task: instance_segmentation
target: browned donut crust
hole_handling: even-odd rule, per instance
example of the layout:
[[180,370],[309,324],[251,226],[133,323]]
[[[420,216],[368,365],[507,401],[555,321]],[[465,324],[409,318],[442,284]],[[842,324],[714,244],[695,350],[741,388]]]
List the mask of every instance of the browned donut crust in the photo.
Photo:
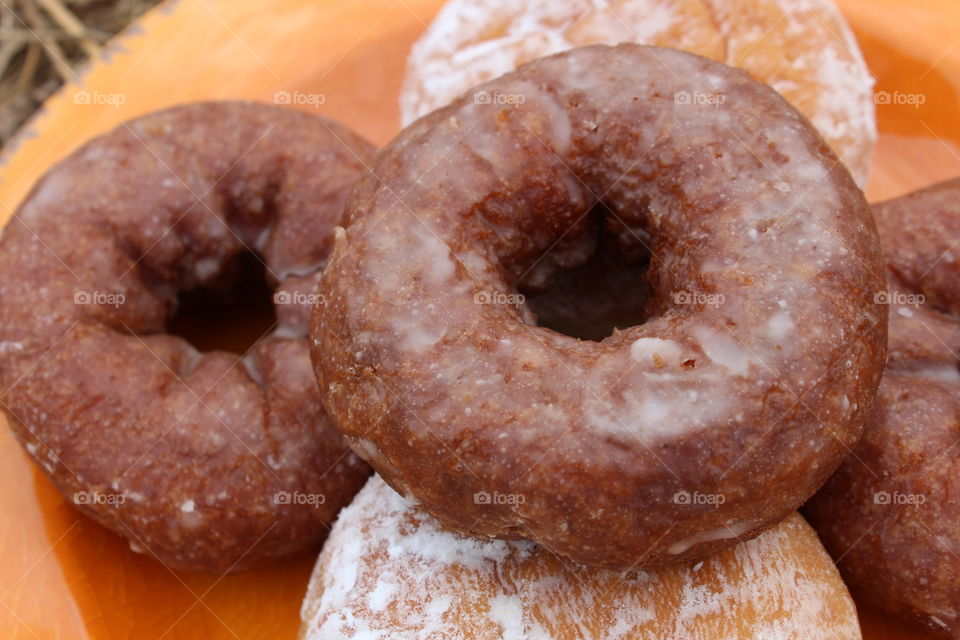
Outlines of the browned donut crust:
[[[0,375],[3,407],[18,438],[68,499],[99,522],[128,538],[132,546],[177,569],[225,572],[319,545],[338,511],[361,486],[370,468],[348,451],[323,410],[310,363],[306,337],[310,305],[346,195],[374,153],[370,144],[333,122],[279,107],[238,102],[193,104],[144,116],[86,144],[46,173],[7,225],[0,241]],[[163,333],[181,292],[207,286],[225,279],[244,250],[253,250],[264,263],[275,294],[277,325],[242,358],[223,352],[200,353],[180,337]]]
[[[535,61],[409,126],[382,151],[347,203],[348,231],[338,233],[332,258],[319,287],[328,304],[315,309],[311,345],[326,408],[354,448],[403,494],[416,497],[428,511],[457,529],[498,537],[527,537],[580,563],[616,568],[654,565],[701,556],[751,536],[778,521],[812,494],[837,466],[869,415],[885,355],[886,315],[873,299],[883,288],[882,256],[868,206],[846,171],[805,119],[772,90],[729,67],[685,52],[634,45],[585,47]],[[539,326],[518,293],[545,290],[560,271],[589,261],[600,232],[626,252],[650,247],[646,322],[597,341],[581,341]],[[680,93],[707,92],[724,100],[677,100]]]
[[960,572],[956,566],[960,547],[960,458],[956,455],[960,434],[960,256],[960,179],[936,185],[873,207],[888,261],[890,319],[889,356],[872,418],[855,450],[808,505],[806,510],[853,590],[866,600],[890,612],[915,619],[956,638],[960,636]]

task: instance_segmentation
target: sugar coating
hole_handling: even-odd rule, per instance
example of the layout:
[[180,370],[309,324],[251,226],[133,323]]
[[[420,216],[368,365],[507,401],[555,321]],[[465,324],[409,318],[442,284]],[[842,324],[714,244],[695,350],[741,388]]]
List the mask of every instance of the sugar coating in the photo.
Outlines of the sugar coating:
[[401,637],[406,639],[501,638],[506,640],[619,639],[649,640],[754,639],[853,640],[861,638],[853,604],[831,561],[806,523],[796,514],[757,537],[700,562],[653,570],[616,573],[564,564],[545,551],[522,541],[477,540],[443,529],[437,521],[403,499],[375,476],[340,516],[314,570],[301,611],[303,640],[377,640]]
[[[522,3],[509,0],[449,0],[411,50],[400,98],[401,117],[404,125],[448,103],[470,88],[514,69],[532,59],[584,45],[629,42],[679,48],[746,69],[771,86],[807,115],[849,168],[860,186],[865,186],[877,137],[872,78],[852,31],[831,0],[530,0]],[[706,77],[697,89],[706,96],[716,89],[718,79]]]

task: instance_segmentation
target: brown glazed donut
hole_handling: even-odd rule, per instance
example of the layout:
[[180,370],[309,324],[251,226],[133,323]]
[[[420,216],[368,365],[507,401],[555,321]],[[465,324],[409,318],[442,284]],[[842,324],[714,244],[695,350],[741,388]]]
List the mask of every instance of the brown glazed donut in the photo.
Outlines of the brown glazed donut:
[[960,572],[956,569],[960,548],[960,458],[956,455],[960,436],[960,249],[960,180],[949,181],[873,207],[888,261],[890,320],[889,353],[873,416],[853,452],[805,508],[855,594],[887,611],[920,621],[955,638],[960,638]]
[[[370,469],[347,450],[322,408],[306,342],[311,295],[328,256],[347,193],[374,152],[370,144],[333,122],[279,107],[240,102],[192,104],[144,116],[84,145],[45,174],[7,225],[0,242],[0,377],[3,405],[16,436],[62,492],[88,515],[129,539],[132,549],[150,554],[174,569],[220,572],[238,570],[268,559],[318,546],[338,511],[362,485]],[[223,352],[200,353],[184,339],[164,332],[182,291],[201,290],[230,278],[239,258],[250,250],[265,264],[267,278],[276,288],[276,326],[242,357]]]
[[[327,410],[350,443],[392,486],[455,529],[502,538],[526,537],[581,564],[618,568],[656,565],[698,557],[756,535],[801,505],[834,470],[868,418],[885,356],[886,315],[873,298],[884,286],[880,248],[868,206],[848,173],[806,119],[769,88],[736,69],[678,50],[629,45],[586,47],[536,60],[414,123],[387,146],[352,194],[320,289],[327,304],[315,308],[310,344]],[[522,295],[548,289],[559,273],[590,261],[601,236],[625,253],[648,254],[646,321],[597,341],[585,341],[541,327]],[[673,94],[697,90],[725,96],[708,105],[679,103]]]

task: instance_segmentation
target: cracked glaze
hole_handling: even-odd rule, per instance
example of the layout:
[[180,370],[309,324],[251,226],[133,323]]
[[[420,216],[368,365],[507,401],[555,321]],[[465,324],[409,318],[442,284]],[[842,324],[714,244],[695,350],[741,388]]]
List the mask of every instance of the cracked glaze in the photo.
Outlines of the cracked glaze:
[[[101,523],[129,539],[132,549],[153,555],[172,568],[224,572],[319,545],[335,515],[361,485],[370,468],[348,451],[323,410],[310,363],[306,337],[310,305],[299,302],[314,291],[348,192],[373,154],[371,145],[332,122],[285,109],[250,103],[208,103],[183,106],[137,118],[86,144],[46,173],[8,224],[0,241],[0,381],[5,411],[17,437],[69,501]],[[247,246],[255,250],[266,264],[268,279],[276,289],[275,306],[278,325],[242,358],[223,352],[200,353],[181,338],[165,333],[165,323],[175,312],[178,292],[231,280],[236,258]],[[324,496],[307,505],[277,497],[282,492]]]
[[[478,89],[525,99],[508,104],[475,103],[469,96],[408,126],[378,157],[373,172],[354,191],[347,207],[348,230],[338,233],[331,264],[320,282],[327,304],[314,311],[312,351],[326,407],[353,446],[390,484],[454,527],[487,536],[527,537],[581,563],[617,568],[654,565],[697,557],[752,536],[787,515],[818,488],[857,437],[871,407],[884,357],[886,313],[872,301],[884,285],[880,250],[869,208],[850,177],[805,119],[769,88],[730,68],[689,53],[632,45],[585,47],[533,62]],[[648,321],[592,343],[543,329],[518,293],[547,289],[559,270],[587,262],[597,241],[590,221],[599,216],[623,250],[650,244]],[[672,95],[708,82],[727,97],[723,105],[677,105]],[[611,214],[583,216],[595,203],[599,193]]]

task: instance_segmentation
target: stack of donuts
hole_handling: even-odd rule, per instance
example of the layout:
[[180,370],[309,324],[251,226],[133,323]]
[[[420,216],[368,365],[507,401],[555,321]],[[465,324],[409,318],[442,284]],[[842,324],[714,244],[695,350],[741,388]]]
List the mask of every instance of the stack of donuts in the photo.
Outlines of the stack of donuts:
[[[82,146],[39,180],[0,236],[0,381],[4,410],[18,439],[67,499],[171,569],[227,573],[322,547],[302,609],[303,639],[362,638],[861,638],[851,591],[865,602],[960,638],[960,583],[948,559],[960,549],[960,501],[951,454],[960,428],[960,271],[953,256],[960,233],[960,181],[871,207],[862,194],[876,137],[870,76],[849,28],[828,0],[574,0],[516,3],[493,0],[450,0],[411,51],[400,101],[405,127],[381,151],[335,122],[280,107],[238,102],[189,104],[140,117]],[[272,289],[276,322],[242,354],[201,349],[170,328],[185,297],[252,288],[258,277]]]

